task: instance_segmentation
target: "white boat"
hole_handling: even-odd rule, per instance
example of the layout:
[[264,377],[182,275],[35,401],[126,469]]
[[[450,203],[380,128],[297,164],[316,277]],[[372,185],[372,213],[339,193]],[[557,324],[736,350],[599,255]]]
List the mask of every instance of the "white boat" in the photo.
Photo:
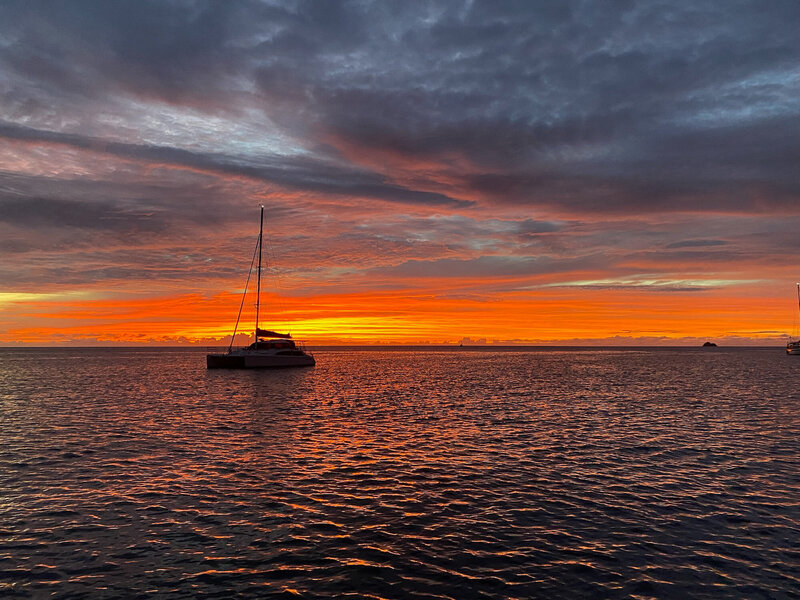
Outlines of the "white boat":
[[312,355],[291,339],[267,340],[259,338],[259,340],[244,348],[232,349],[225,353],[207,355],[207,368],[281,368],[311,366],[315,365],[315,360]]
[[[262,261],[263,221],[264,208],[262,204],[261,209],[259,236],[247,280],[235,326],[227,352],[207,355],[207,368],[243,368],[280,368],[310,366],[315,366],[315,359],[303,346],[292,339],[290,334],[283,334],[259,328],[259,319]],[[255,260],[258,254],[256,308],[254,335],[255,341],[246,347],[234,349],[233,344],[239,322]]]
[[[800,339],[794,341],[790,341],[787,343],[786,350],[787,354],[794,355],[800,355]],[[797,284],[798,294],[798,307],[800,311],[800,283]]]

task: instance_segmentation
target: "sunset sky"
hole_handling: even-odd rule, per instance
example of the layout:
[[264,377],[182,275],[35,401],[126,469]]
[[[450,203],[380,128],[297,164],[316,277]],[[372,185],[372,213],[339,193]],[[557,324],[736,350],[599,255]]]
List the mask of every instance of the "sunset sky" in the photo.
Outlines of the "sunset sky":
[[694,344],[709,339],[724,344],[781,344],[799,328],[795,282],[800,280],[800,4],[796,0],[664,1],[376,2],[4,1],[0,4],[0,345],[225,343],[232,329],[258,232],[259,205],[265,205],[265,271],[262,325],[317,343],[457,343],[464,338],[502,343]]

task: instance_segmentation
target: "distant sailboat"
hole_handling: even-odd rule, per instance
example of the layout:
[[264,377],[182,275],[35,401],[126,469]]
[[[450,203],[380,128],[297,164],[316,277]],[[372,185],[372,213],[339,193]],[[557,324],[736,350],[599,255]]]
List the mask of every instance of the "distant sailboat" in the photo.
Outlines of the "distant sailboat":
[[[283,334],[259,328],[259,318],[262,260],[263,224],[264,208],[262,204],[260,219],[260,232],[247,280],[230,345],[227,352],[207,355],[207,368],[280,368],[316,365],[314,357],[292,339],[290,334]],[[256,253],[258,254],[256,306],[254,342],[245,348],[233,349],[233,343],[244,303]]]
[[[790,341],[787,343],[786,350],[787,354],[794,355],[800,355],[800,338],[796,341]],[[800,315],[800,283],[797,284],[798,296],[798,309]]]

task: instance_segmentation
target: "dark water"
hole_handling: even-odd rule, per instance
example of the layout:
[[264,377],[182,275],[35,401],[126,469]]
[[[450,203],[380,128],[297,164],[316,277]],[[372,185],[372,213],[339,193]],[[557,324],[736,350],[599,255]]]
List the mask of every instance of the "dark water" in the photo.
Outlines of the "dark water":
[[783,356],[781,349],[719,349],[502,352],[419,351],[319,351],[317,368],[291,371],[205,371],[203,353],[130,350],[0,350],[0,598],[292,598],[800,598],[800,357]]

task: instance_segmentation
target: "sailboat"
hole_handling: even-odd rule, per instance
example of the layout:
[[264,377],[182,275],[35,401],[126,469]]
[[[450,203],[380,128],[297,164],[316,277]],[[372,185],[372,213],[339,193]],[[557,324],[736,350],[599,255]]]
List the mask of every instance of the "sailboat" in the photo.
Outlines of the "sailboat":
[[[264,208],[261,204],[259,235],[247,279],[236,323],[227,352],[206,355],[207,368],[240,368],[244,369],[257,368],[278,368],[311,366],[315,365],[315,358],[300,345],[292,339],[291,335],[259,328],[259,317],[261,286]],[[254,336],[255,340],[248,347],[233,349],[233,343],[239,323],[255,259],[258,254],[256,305]]]
[[[787,343],[786,350],[787,354],[794,355],[800,355],[800,338],[796,341],[790,341]],[[800,311],[800,283],[797,284],[798,296],[798,307]]]

